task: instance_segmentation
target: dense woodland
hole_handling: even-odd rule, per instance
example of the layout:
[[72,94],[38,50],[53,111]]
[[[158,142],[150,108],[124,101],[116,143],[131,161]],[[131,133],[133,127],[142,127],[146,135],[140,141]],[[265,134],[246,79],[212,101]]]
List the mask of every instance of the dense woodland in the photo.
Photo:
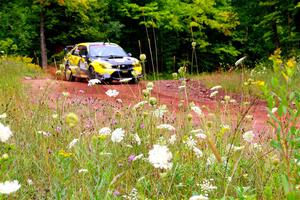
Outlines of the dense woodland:
[[0,0],[0,50],[8,54],[14,54],[32,56],[37,63],[43,66],[61,58],[63,54],[63,48],[67,45],[75,44],[79,42],[106,41],[115,42],[121,45],[127,52],[131,52],[137,58],[141,52],[147,54],[147,66],[154,66],[161,72],[172,71],[182,65],[193,66],[192,71],[211,71],[231,66],[238,57],[247,55],[249,64],[253,66],[255,62],[265,59],[277,48],[281,48],[285,54],[294,56],[299,55],[300,39],[300,5],[299,0],[116,0]]

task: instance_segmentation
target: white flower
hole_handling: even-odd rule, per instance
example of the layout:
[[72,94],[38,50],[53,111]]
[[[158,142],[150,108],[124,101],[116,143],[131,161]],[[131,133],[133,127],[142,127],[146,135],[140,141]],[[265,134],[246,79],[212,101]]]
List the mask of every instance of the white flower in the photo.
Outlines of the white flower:
[[247,142],[251,143],[253,140],[255,136],[253,132],[254,131],[248,131],[243,134],[243,139]]
[[108,127],[104,127],[102,128],[97,132],[101,135],[110,135],[111,133],[111,129]]
[[204,179],[202,183],[201,185],[200,183],[201,190],[205,192],[206,193],[210,192],[217,189],[217,186],[212,185],[210,180]]
[[134,135],[135,143],[136,141],[137,145],[140,145],[141,144],[141,140],[138,134],[136,132]]
[[273,107],[275,108],[272,108],[271,112],[273,113],[277,112],[278,108],[277,107]]
[[88,172],[88,169],[80,169],[79,168],[78,173],[84,173]]
[[31,179],[27,179],[27,184],[29,185],[33,185],[33,181]]
[[148,159],[151,164],[156,168],[165,169],[171,169],[172,167],[172,161],[171,163],[172,158],[172,154],[169,150],[167,146],[155,145],[152,147],[154,148],[149,151],[149,155]]
[[4,119],[8,116],[6,115],[8,114],[4,113],[0,115],[0,119]]
[[119,92],[117,90],[113,89],[114,90],[110,89],[106,91],[106,95],[110,97],[114,97],[118,96]]
[[210,98],[211,98],[217,95],[218,93],[218,91],[215,91],[210,94]]
[[133,109],[136,110],[141,107],[142,107],[147,103],[149,102],[146,101],[143,101],[139,102],[133,106]]
[[235,62],[235,66],[237,66],[243,63],[243,61],[248,57],[246,56],[243,57],[239,59]]
[[144,155],[142,154],[138,154],[140,155],[135,156],[133,160],[134,161],[138,160],[142,158],[143,158]]
[[191,106],[191,110],[192,110],[197,114],[200,116],[203,116],[203,113],[201,109],[197,106]]
[[203,195],[193,195],[193,196],[188,199],[190,200],[209,200],[209,198]]
[[153,82],[148,82],[146,88],[147,86],[147,90],[151,90],[149,91],[153,90],[154,85]]
[[153,115],[157,117],[162,118],[163,116],[168,110],[166,105],[161,105],[160,107],[153,112]]
[[58,117],[58,114],[54,113],[53,115],[52,113],[52,118],[55,119],[59,118]]
[[88,81],[88,86],[95,86],[93,85],[97,84],[101,83],[101,81],[97,79],[92,79]]
[[68,148],[69,149],[70,149],[80,140],[78,139],[74,139],[69,143]]
[[124,78],[119,81],[120,83],[127,82],[131,81],[133,79],[131,78]]
[[13,192],[16,192],[21,186],[17,180],[13,180],[15,181],[5,181],[4,183],[0,183],[0,194],[9,194]]
[[187,146],[189,149],[193,149],[195,147],[196,143],[196,142],[193,138],[192,136],[188,136],[190,137],[184,142]]
[[215,86],[210,89],[211,91],[216,90],[218,90],[222,88],[222,86],[218,85],[216,86]]
[[203,156],[203,152],[198,148],[197,147],[193,147],[193,151],[195,154],[197,158],[199,158]]
[[172,125],[166,124],[162,124],[158,126],[157,125],[157,129],[166,129],[170,131],[175,131],[176,130]]
[[195,129],[197,130],[192,130],[191,133],[196,135],[194,136],[197,137],[199,139],[206,139],[207,137],[207,135],[203,133],[205,132],[201,129]]
[[40,134],[41,134],[46,137],[52,136],[51,135],[51,133],[49,132],[41,131],[36,132]]
[[12,135],[12,133],[9,127],[10,126],[4,126],[1,122],[0,124],[0,141],[2,142],[6,142]]
[[171,135],[171,136],[169,140],[169,144],[173,144],[172,145],[176,142],[176,135],[175,134]]
[[112,142],[117,143],[119,143],[123,140],[125,131],[121,128],[118,128],[112,132],[111,138]]
[[65,97],[67,97],[71,94],[68,92],[62,92],[62,95]]

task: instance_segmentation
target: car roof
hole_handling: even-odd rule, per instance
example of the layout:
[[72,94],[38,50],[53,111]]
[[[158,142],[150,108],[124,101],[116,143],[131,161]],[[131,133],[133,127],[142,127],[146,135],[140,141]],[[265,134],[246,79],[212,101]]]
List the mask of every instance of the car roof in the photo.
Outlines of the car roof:
[[86,42],[84,43],[78,43],[77,46],[80,45],[86,46],[95,45],[101,45],[116,46],[120,46],[114,43],[106,42]]

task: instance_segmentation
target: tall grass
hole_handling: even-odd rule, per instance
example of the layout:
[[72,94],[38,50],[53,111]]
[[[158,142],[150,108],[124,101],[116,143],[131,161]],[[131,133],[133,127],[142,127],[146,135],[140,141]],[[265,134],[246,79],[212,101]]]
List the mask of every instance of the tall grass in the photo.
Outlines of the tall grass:
[[[86,105],[79,101],[68,102],[68,95],[60,95],[56,102],[51,101],[48,94],[52,92],[50,80],[49,86],[30,96],[28,85],[22,83],[21,78],[26,75],[36,76],[38,72],[33,71],[28,65],[20,60],[16,61],[12,59],[0,59],[0,78],[1,103],[0,112],[7,112],[8,118],[0,119],[2,123],[11,127],[14,135],[7,143],[0,143],[0,156],[7,153],[9,158],[0,158],[0,183],[9,180],[18,180],[22,186],[20,190],[9,195],[13,199],[188,199],[194,195],[204,195],[211,199],[281,199],[285,198],[279,175],[283,172],[278,155],[267,143],[260,143],[258,137],[248,142],[242,138],[246,131],[251,131],[252,121],[245,116],[251,115],[247,104],[233,115],[229,110],[230,102],[219,103],[217,111],[195,105],[180,104],[176,112],[166,111],[158,101],[151,96],[151,83],[144,92],[146,102],[138,108],[126,105],[119,105],[101,100],[95,100],[94,104],[104,105],[97,110],[93,105]],[[172,169],[163,169],[155,168],[148,160],[149,152],[155,144],[167,147],[172,154]],[[117,144],[112,141],[111,135],[99,134],[99,130],[104,127],[108,127],[112,130],[120,128],[126,131],[123,140]],[[159,124],[171,124],[176,130],[158,129]],[[75,139],[79,140],[73,147],[69,148],[69,143]],[[157,113],[164,113],[162,117],[156,117]],[[5,199],[6,195],[0,195],[0,199]],[[142,154],[141,158],[134,160],[137,156]],[[70,121],[74,122],[75,126],[71,126]],[[202,115],[201,110],[208,114]],[[138,134],[141,143],[137,138]]]

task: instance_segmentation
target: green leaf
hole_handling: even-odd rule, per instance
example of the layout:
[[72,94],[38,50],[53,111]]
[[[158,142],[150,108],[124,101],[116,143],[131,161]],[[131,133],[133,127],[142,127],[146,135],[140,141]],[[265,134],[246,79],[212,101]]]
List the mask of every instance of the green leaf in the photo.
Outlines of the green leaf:
[[290,190],[290,187],[287,176],[283,174],[282,173],[281,178],[282,184],[286,195],[287,194],[288,194]]

